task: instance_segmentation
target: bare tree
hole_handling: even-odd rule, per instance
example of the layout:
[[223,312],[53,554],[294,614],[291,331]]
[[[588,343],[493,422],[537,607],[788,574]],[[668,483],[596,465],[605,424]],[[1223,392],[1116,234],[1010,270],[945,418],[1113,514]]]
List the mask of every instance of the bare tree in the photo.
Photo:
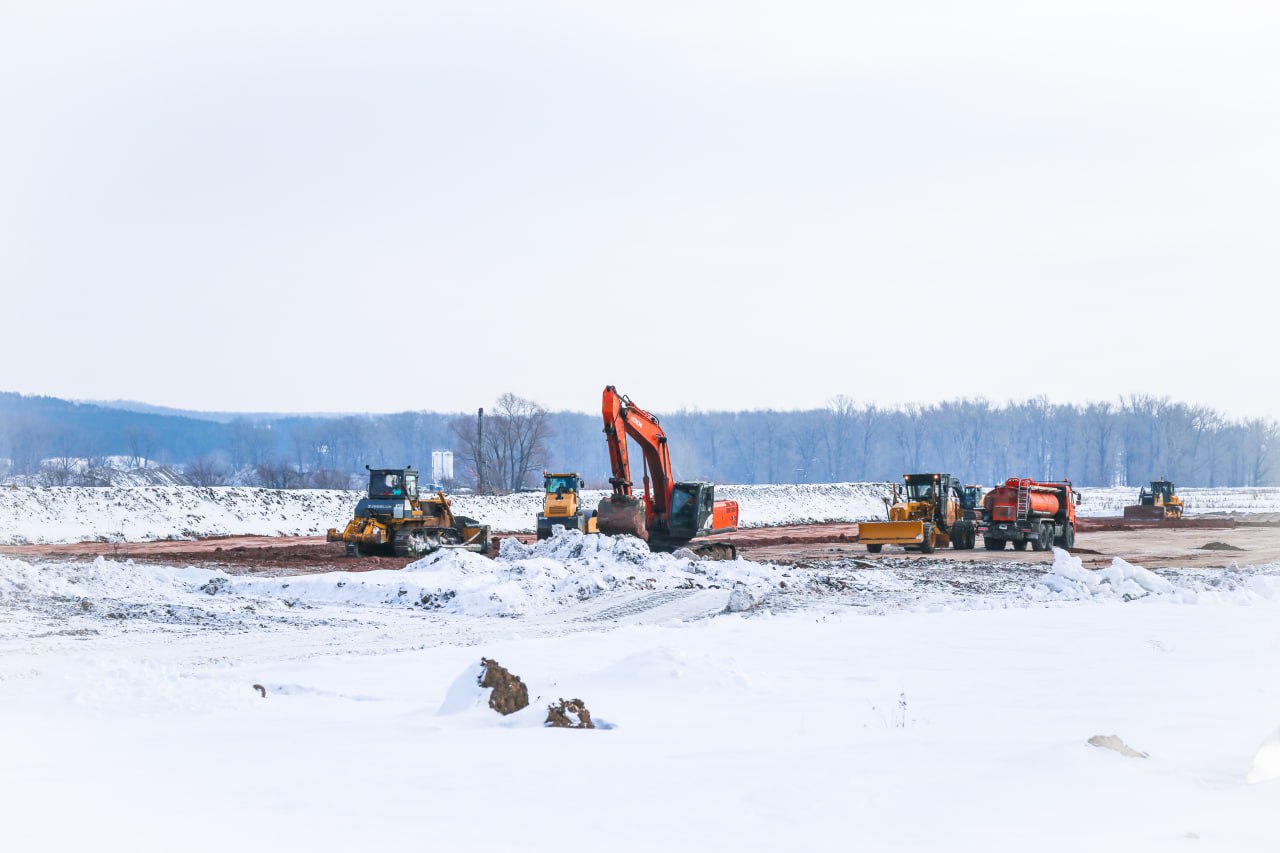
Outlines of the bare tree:
[[193,485],[204,487],[222,486],[231,483],[231,470],[212,455],[203,455],[192,460],[185,466],[184,474]]
[[462,461],[475,472],[477,487],[492,491],[513,491],[520,488],[545,459],[546,442],[550,434],[550,420],[548,411],[538,403],[507,392],[500,397],[491,414],[485,417],[482,436],[474,419],[467,417],[456,419],[452,425]]

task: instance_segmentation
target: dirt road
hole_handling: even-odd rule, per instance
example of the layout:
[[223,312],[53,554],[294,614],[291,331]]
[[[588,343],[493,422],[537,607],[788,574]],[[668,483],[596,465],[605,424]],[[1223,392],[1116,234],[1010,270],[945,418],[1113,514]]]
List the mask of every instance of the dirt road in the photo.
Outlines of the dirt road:
[[[1106,565],[1114,555],[1149,568],[1240,566],[1280,563],[1280,524],[1274,520],[1252,521],[1238,517],[1229,519],[1188,518],[1177,524],[1123,522],[1119,519],[1083,519],[1074,552],[1089,566]],[[321,536],[299,537],[236,536],[189,541],[165,541],[119,544],[95,542],[49,545],[0,546],[0,554],[22,557],[65,559],[102,555],[111,559],[220,568],[230,573],[293,574],[339,570],[350,571],[401,568],[412,560],[392,557],[347,558],[341,544],[329,543]],[[858,524],[841,523],[754,528],[711,538],[734,542],[743,558],[781,562],[845,559],[851,556],[875,561],[857,541]],[[1052,562],[1051,553],[1028,551],[987,551],[980,546],[972,551],[940,550],[934,557],[969,562]],[[921,556],[917,553],[888,546],[884,557]],[[497,534],[530,541],[533,534]]]

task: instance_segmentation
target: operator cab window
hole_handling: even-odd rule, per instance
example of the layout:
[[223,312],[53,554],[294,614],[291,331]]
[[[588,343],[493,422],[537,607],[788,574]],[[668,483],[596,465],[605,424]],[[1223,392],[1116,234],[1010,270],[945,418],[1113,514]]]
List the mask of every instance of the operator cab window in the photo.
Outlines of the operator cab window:
[[566,493],[576,491],[576,480],[573,478],[552,477],[547,479],[546,488],[547,493]]

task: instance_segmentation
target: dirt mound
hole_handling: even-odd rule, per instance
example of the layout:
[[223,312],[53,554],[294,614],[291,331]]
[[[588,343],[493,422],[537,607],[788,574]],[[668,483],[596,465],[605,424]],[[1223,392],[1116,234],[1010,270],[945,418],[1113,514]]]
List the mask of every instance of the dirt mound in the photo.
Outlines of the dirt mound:
[[1218,541],[1213,541],[1199,547],[1198,550],[1223,551],[1234,551],[1238,552],[1246,550],[1245,549],[1226,543]]
[[561,698],[558,703],[548,706],[548,715],[544,725],[548,727],[555,727],[585,729],[594,729],[595,727],[590,714],[582,700],[576,698],[568,701]]
[[520,678],[493,660],[481,657],[483,670],[479,685],[483,688],[492,688],[488,703],[490,708],[505,716],[521,710],[529,705],[529,699],[527,687]]

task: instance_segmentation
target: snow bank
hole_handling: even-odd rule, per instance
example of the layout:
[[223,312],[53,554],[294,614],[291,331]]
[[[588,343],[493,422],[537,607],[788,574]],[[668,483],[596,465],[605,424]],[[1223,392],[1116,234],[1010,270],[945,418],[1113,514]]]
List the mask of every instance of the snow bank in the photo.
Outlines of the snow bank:
[[345,523],[361,493],[337,490],[300,490],[288,491],[241,487],[137,487],[115,488],[68,487],[28,488],[0,488],[0,544],[54,543],[84,541],[141,541],[233,535],[313,535]]
[[325,573],[284,577],[232,576],[218,570],[137,565],[98,558],[91,563],[58,562],[37,566],[18,560],[0,558],[0,602],[21,606],[32,601],[121,601],[136,605],[206,606],[210,596],[271,601],[283,608],[383,605],[426,609],[468,616],[516,616],[549,611],[619,590],[724,590],[725,601],[739,583],[758,597],[773,589],[783,577],[781,568],[741,560],[706,562],[664,553],[651,553],[645,543],[634,538],[590,535],[571,530],[530,546],[507,539],[497,560],[460,550],[441,550],[400,570]]
[[[1280,488],[1237,487],[1233,488],[1178,488],[1178,494],[1186,503],[1185,514],[1194,515],[1239,513],[1246,514],[1280,512]],[[1094,488],[1081,488],[1082,503],[1079,509],[1080,515],[1091,517],[1110,517],[1123,515],[1123,507],[1137,503],[1139,486],[1130,487]]]
[[[87,541],[142,541],[234,535],[315,535],[345,525],[363,492],[343,490],[278,490],[242,487],[132,487],[110,488],[53,487],[47,488],[17,487],[0,490],[0,544],[30,544]],[[834,521],[854,521],[883,515],[881,496],[888,493],[884,484],[851,483],[784,486],[719,486],[717,496],[740,501],[742,527]],[[499,496],[453,496],[454,511],[506,532],[533,532],[535,516],[544,503],[541,491]],[[596,490],[583,493],[585,505],[594,507],[608,492]]]

